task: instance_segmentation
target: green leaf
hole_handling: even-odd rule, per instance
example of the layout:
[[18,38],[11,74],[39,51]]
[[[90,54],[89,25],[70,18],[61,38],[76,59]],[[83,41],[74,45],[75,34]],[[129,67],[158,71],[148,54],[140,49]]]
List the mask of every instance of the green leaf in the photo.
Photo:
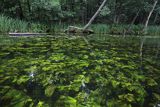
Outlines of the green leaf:
[[129,94],[125,95],[125,97],[129,102],[133,102],[134,100],[134,95],[132,94]]
[[130,102],[134,102],[135,100],[134,99],[134,95],[132,94],[128,94],[130,93],[126,94],[117,96],[119,97],[119,99]]
[[153,79],[149,78],[147,81],[147,84],[150,86],[154,86],[158,85],[156,81]]
[[17,80],[17,84],[19,85],[23,83],[26,83],[30,78],[27,76],[22,76],[18,79]]
[[56,107],[77,107],[77,100],[69,96],[60,96],[59,100],[56,102]]
[[101,71],[101,65],[100,67],[99,65],[95,67],[96,72],[97,71]]
[[53,94],[56,88],[56,87],[52,85],[48,85],[50,86],[47,86],[45,90],[45,94],[47,97],[51,97]]
[[113,87],[116,88],[120,83],[120,82],[113,80],[111,82]]
[[160,95],[156,93],[153,93],[153,96],[158,100],[156,101],[160,101]]
[[88,55],[84,55],[83,59],[84,57],[84,59],[88,59]]

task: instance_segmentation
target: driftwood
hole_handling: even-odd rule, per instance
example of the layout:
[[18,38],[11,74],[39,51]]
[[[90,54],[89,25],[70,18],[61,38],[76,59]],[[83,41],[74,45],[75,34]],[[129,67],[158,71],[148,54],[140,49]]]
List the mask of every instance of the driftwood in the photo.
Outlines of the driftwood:
[[48,33],[9,33],[9,35],[14,36],[41,36],[48,35]]

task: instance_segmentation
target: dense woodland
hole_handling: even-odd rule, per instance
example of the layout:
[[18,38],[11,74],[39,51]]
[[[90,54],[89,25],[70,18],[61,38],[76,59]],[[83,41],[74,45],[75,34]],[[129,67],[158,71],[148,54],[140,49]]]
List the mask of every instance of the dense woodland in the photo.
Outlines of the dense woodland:
[[[58,23],[56,22],[63,23],[68,23],[72,22],[76,23],[80,23],[84,24],[85,23],[89,20],[99,7],[103,1],[104,0],[11,0],[1,0],[0,3],[1,7],[0,8],[0,13],[11,17],[29,21],[36,21],[44,23]],[[145,23],[150,12],[154,4],[155,0],[108,0],[105,6],[96,20],[95,23],[101,23],[114,24],[112,23],[121,24],[128,24],[132,23],[133,20],[135,20],[134,24],[143,24]],[[150,20],[150,24],[155,25],[156,25],[160,24],[160,2],[158,2],[155,8]]]

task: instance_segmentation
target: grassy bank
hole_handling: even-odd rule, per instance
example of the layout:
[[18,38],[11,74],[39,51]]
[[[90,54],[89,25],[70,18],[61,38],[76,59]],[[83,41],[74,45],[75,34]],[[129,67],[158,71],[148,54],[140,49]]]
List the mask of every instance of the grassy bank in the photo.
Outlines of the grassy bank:
[[[126,34],[127,35],[143,35],[143,25],[131,25],[133,26],[127,25],[115,25],[99,24],[94,24],[90,27],[97,33],[104,34],[109,34],[122,35]],[[148,31],[147,35],[154,36],[159,36],[160,34],[160,26],[148,26]]]
[[[131,25],[133,26],[127,25],[116,25],[100,24],[93,24],[90,26],[90,30],[91,29],[97,34],[106,34],[121,35],[144,35],[143,32],[143,27],[145,26],[141,25]],[[63,32],[65,28],[66,30],[68,26],[74,26],[81,27],[82,29],[83,25],[79,24],[74,25],[70,24],[58,24],[56,25],[51,26],[51,27],[50,31],[59,32]],[[147,35],[152,36],[159,36],[160,34],[160,26],[148,26],[148,31]]]
[[[67,24],[63,23],[59,24],[60,23],[54,23],[46,25],[38,23],[29,22],[25,21],[22,21],[18,19],[13,19],[3,15],[0,15],[0,33],[5,33],[18,31],[19,32],[44,32],[55,33],[53,32],[60,33],[61,33],[65,30],[63,29],[67,29],[68,25],[69,26],[73,24]],[[93,24],[89,27],[97,34],[106,34],[123,35],[143,35],[142,29],[143,31],[143,25],[131,25],[133,26],[127,25],[117,25],[99,24]],[[146,35],[159,36],[160,34],[160,26],[149,26],[148,29],[148,34]],[[74,26],[83,27],[83,25],[81,24],[72,25]]]

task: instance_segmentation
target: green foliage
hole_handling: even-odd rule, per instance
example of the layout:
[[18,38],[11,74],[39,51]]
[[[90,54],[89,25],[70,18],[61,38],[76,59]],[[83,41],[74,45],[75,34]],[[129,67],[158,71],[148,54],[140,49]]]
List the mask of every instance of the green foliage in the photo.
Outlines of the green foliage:
[[110,14],[111,11],[110,10],[106,5],[102,10],[100,14],[101,16],[105,16],[109,14]]
[[[45,23],[50,24],[48,25],[53,25],[57,23],[60,25],[63,23],[64,24],[66,23],[73,24],[77,23],[86,24],[87,22],[97,10],[103,1],[99,0],[11,0],[13,1],[7,0],[1,0],[0,3],[1,5],[0,10],[0,14],[4,14],[13,18],[17,18],[23,20]],[[112,24],[131,24],[133,20],[137,13],[139,13],[133,24],[144,24],[149,13],[153,5],[153,1],[147,0],[118,0],[108,0],[108,1],[102,10],[98,18],[96,18],[95,22],[98,23],[105,24],[103,23]],[[153,14],[154,17],[150,19],[150,24],[155,24],[155,25],[160,23],[159,16],[160,11],[159,6],[160,4],[158,3],[156,8]]]

